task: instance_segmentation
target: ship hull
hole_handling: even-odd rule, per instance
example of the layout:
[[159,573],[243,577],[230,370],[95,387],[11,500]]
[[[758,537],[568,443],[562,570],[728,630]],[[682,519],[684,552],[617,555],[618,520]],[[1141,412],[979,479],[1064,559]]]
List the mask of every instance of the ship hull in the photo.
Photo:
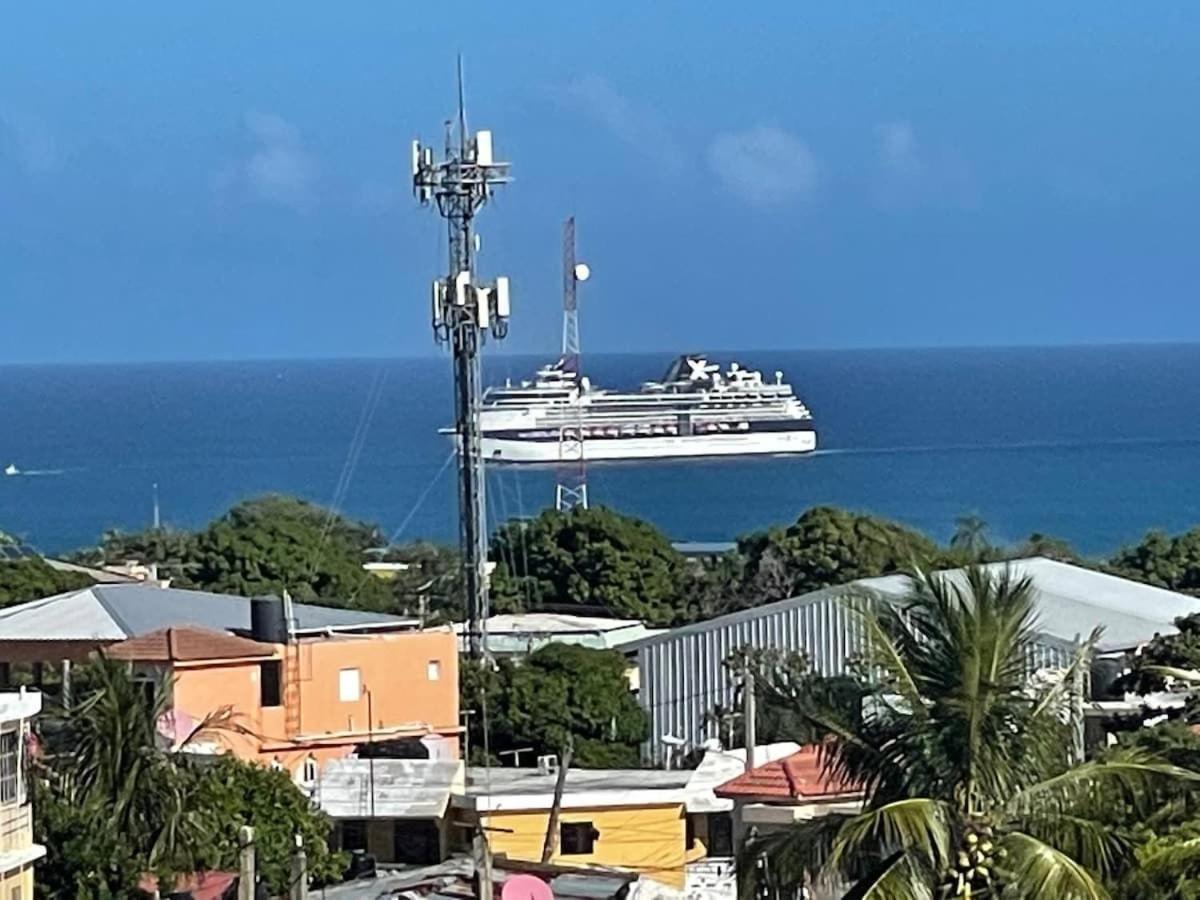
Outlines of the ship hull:
[[[679,436],[588,437],[582,444],[582,458],[589,462],[637,460],[785,455],[800,455],[813,452],[816,448],[816,431],[804,430],[755,431]],[[557,463],[560,458],[560,445],[557,439],[530,439],[490,436],[485,432],[482,437],[481,448],[485,460],[494,463],[517,464],[538,464]]]

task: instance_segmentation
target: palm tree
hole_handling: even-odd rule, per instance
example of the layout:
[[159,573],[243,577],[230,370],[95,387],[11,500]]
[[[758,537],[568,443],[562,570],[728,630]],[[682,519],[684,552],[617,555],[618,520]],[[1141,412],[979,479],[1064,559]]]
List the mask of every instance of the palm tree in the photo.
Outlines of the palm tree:
[[823,752],[827,774],[861,786],[865,798],[861,813],[823,816],[752,844],[748,853],[764,860],[776,886],[860,881],[851,896],[868,900],[931,900],[935,898],[1022,898],[1026,900],[1097,900],[1108,897],[1102,881],[1130,863],[1130,846],[1104,823],[1119,803],[1134,816],[1145,814],[1166,791],[1200,782],[1200,777],[1147,755],[1129,753],[1100,762],[1075,760],[1071,707],[1072,687],[1088,660],[1098,632],[1079,650],[1067,670],[1040,681],[1030,678],[1030,657],[1037,632],[1031,581],[978,566],[959,576],[914,574],[909,595],[897,604],[862,596],[848,601],[857,612],[867,645],[860,681],[864,702],[851,714],[817,706],[801,712],[830,737]]
[[956,530],[949,543],[951,549],[962,553],[971,560],[979,560],[992,548],[987,536],[988,528],[987,522],[977,513],[970,513],[959,517],[955,521]]
[[[129,664],[100,656],[88,665],[89,693],[55,729],[47,731],[45,751],[40,761],[46,789],[42,796],[48,813],[70,823],[71,830],[82,828],[118,839],[135,875],[150,871],[169,873],[191,870],[212,845],[212,836],[222,825],[194,802],[196,780],[159,727],[170,708],[171,681],[145,681],[134,678]],[[182,745],[205,735],[239,728],[225,709],[201,721]],[[120,881],[130,878],[130,871],[97,872],[97,879],[116,879],[110,887],[118,891],[133,887]]]

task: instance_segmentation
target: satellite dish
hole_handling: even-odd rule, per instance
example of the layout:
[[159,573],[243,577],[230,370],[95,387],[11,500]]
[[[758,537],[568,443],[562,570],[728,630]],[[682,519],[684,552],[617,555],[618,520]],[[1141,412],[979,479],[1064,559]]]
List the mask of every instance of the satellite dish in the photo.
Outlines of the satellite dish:
[[501,893],[501,900],[554,900],[554,895],[549,885],[536,876],[524,874],[517,874],[506,879],[503,885]]
[[580,262],[575,265],[574,270],[575,279],[580,282],[586,281],[590,276],[590,267],[585,263]]

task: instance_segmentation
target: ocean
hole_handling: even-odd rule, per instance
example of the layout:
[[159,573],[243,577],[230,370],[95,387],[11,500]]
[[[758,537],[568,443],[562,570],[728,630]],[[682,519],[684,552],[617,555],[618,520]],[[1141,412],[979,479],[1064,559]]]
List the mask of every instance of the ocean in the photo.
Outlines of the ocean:
[[[1182,530],[1200,521],[1200,345],[1067,348],[878,350],[712,353],[714,360],[738,359],[767,373],[782,369],[815,414],[821,450],[805,458],[604,464],[589,467],[590,500],[647,519],[676,540],[721,540],[792,519],[813,504],[833,504],[891,517],[945,541],[959,515],[976,512],[989,523],[994,541],[1018,541],[1035,530],[1065,538],[1086,554],[1107,554],[1154,528]],[[294,493],[379,524],[396,540],[456,540],[456,502],[449,440],[436,431],[452,419],[449,359],[418,359],[0,367],[0,466],[15,464],[24,474],[0,478],[0,527],[50,554],[95,544],[106,528],[138,529],[150,524],[155,483],[164,523],[189,528],[202,525],[241,499],[267,492]],[[489,522],[533,514],[553,502],[553,471],[498,469],[489,473]],[[599,385],[630,388],[665,371],[671,354],[585,356],[585,371]],[[494,354],[484,362],[488,382],[530,374],[538,359]]]

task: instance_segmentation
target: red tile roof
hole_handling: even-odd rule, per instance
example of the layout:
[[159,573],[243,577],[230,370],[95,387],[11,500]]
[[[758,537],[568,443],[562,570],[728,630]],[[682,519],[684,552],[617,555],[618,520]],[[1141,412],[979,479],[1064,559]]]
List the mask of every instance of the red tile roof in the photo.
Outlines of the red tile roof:
[[758,766],[739,775],[715,789],[716,796],[732,798],[772,800],[825,800],[830,798],[855,796],[861,793],[854,785],[824,774],[818,745],[809,745],[787,757]]
[[229,633],[189,626],[168,628],[133,637],[109,646],[105,652],[109,657],[119,659],[162,662],[249,658],[271,656],[274,649],[273,645],[238,637]]

